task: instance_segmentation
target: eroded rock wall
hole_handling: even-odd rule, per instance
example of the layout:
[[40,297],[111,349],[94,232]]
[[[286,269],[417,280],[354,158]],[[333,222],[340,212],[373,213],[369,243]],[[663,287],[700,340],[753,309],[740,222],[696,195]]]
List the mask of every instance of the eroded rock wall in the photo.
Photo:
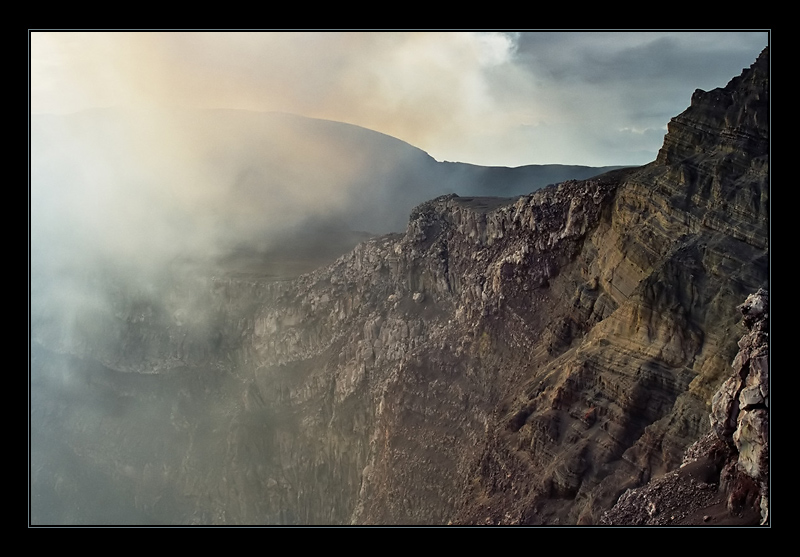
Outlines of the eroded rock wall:
[[710,431],[687,449],[680,468],[653,479],[643,487],[627,490],[610,510],[603,514],[601,525],[763,525],[769,523],[769,339],[768,324],[769,298],[766,290],[760,289],[738,307],[744,317],[744,324],[747,330],[738,343],[739,349],[732,363],[732,374],[713,396],[710,414]]

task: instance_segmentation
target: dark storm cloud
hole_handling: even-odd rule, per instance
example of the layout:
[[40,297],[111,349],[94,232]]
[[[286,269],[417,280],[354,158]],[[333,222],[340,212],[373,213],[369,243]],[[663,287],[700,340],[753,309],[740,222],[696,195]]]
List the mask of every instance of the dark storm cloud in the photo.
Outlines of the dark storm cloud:
[[514,62],[529,69],[531,74],[561,82],[610,82],[647,79],[668,82],[698,81],[707,83],[722,80],[723,84],[742,69],[741,64],[751,65],[753,52],[759,52],[766,44],[766,32],[622,32],[543,32],[514,34],[516,47]]
[[[643,164],[653,159],[660,145],[669,119],[683,111],[689,104],[693,90],[721,87],[753,62],[768,40],[767,32],[594,32],[536,32],[511,34],[515,46],[509,62],[519,73],[515,80],[526,93],[531,110],[526,124],[538,128],[540,133],[535,138],[529,134],[529,154],[539,162],[544,158],[566,163],[571,154],[582,153],[582,164]],[[506,92],[495,89],[497,96],[508,102],[514,102]]]

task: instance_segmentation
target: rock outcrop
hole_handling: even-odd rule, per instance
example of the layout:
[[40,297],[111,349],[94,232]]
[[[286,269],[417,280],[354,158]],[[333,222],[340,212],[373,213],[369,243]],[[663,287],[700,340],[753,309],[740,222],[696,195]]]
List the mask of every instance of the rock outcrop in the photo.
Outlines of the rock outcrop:
[[760,510],[763,524],[768,521],[769,499],[769,324],[768,317],[769,301],[767,292],[762,289],[745,301],[739,308],[744,316],[744,322],[750,331],[739,341],[739,351],[733,363],[733,376],[726,381],[712,400],[712,428],[717,437],[732,449],[732,454],[723,467],[721,478],[721,488],[726,495],[726,502],[729,510],[734,513],[756,509]]
[[[768,282],[768,54],[765,50],[754,65],[723,89],[693,95],[692,106],[672,122],[657,161],[641,168],[616,170],[590,180],[565,182],[513,199],[443,196],[422,204],[412,212],[406,232],[370,239],[331,265],[290,281],[270,282],[221,275],[207,278],[211,329],[186,333],[178,297],[168,312],[136,305],[136,319],[117,321],[114,338],[136,339],[136,350],[120,355],[89,342],[60,343],[57,350],[119,370],[148,370],[180,393],[174,406],[152,394],[172,424],[147,442],[158,443],[165,459],[102,456],[124,453],[113,438],[89,439],[83,420],[64,420],[70,409],[40,410],[48,424],[69,422],[82,441],[63,448],[76,458],[89,459],[103,477],[124,478],[138,497],[129,504],[139,513],[171,510],[174,522],[310,524],[596,524],[624,493],[679,467],[686,449],[711,430],[708,418],[714,394],[728,378],[741,333],[736,305]],[[722,475],[736,494],[731,505],[761,502],[765,452],[759,444],[760,419],[767,411],[763,384],[740,374],[742,383],[726,389],[738,398],[714,426],[738,444],[739,464]],[[66,493],[79,481],[73,476],[41,466],[34,474]],[[761,353],[752,352],[740,365],[767,376]],[[104,418],[121,439],[132,425],[112,414]],[[218,424],[206,421],[197,400],[212,401]],[[137,389],[131,381],[126,388],[102,383],[121,400]],[[46,347],[54,337],[44,319],[36,338]],[[734,435],[731,421],[736,404],[747,412],[735,414],[743,432]],[[189,372],[205,365],[203,379]],[[188,376],[183,387],[176,369]]]
[[768,431],[769,370],[768,293],[761,288],[740,306],[748,332],[739,340],[739,351],[733,361],[733,374],[713,396],[710,418],[711,430],[686,450],[681,468],[653,480],[643,487],[626,491],[611,510],[604,514],[600,524],[613,525],[767,525],[769,518],[769,460]]

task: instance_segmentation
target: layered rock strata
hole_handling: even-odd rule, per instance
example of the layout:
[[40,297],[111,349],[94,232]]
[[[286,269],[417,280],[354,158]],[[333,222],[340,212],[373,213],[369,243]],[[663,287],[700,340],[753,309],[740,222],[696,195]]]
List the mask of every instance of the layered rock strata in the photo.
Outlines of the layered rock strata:
[[732,362],[733,373],[713,397],[710,418],[711,430],[686,450],[681,468],[654,479],[645,486],[626,491],[611,510],[604,514],[601,523],[608,525],[743,525],[768,524],[769,518],[769,404],[769,372],[768,293],[761,288],[740,306],[747,332],[738,343],[739,351]]

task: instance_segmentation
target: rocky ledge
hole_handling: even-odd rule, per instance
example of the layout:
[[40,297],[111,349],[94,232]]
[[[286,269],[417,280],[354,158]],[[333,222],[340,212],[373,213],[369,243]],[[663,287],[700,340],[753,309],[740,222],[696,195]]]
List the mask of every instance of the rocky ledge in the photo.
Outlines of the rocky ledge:
[[739,341],[739,350],[732,364],[733,373],[712,398],[711,431],[686,450],[683,464],[679,469],[654,479],[644,487],[626,490],[613,508],[604,514],[600,524],[609,525],[764,525],[769,524],[769,412],[769,341],[768,322],[769,298],[766,290],[761,289],[738,307],[749,330]]

